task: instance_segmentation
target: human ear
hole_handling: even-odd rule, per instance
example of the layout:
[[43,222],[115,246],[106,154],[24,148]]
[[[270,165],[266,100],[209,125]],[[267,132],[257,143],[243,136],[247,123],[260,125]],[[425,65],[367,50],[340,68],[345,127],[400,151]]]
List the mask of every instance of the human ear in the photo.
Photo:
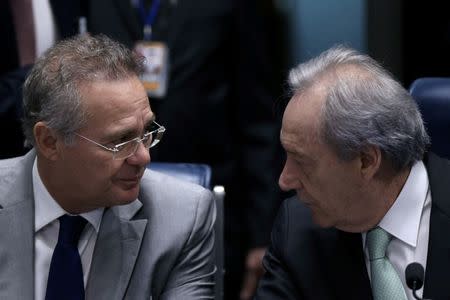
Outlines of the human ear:
[[377,173],[380,170],[382,158],[382,154],[380,148],[376,146],[371,145],[364,148],[360,153],[359,160],[360,158],[360,171],[363,178],[368,179],[373,178]]
[[49,160],[57,160],[59,152],[58,149],[58,143],[60,138],[52,128],[48,127],[44,122],[40,121],[35,124],[33,130],[37,151]]

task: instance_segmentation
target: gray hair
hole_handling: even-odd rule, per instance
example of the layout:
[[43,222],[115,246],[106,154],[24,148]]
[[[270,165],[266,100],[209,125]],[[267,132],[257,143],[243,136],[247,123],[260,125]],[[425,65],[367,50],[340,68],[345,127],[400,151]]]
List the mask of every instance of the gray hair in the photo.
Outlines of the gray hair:
[[327,89],[327,93],[320,117],[320,129],[321,140],[331,146],[340,159],[350,160],[369,145],[377,146],[381,151],[383,156],[395,170],[400,170],[423,158],[424,153],[430,141],[417,105],[409,93],[392,77],[390,73],[374,60],[368,56],[338,44],[316,57],[300,65],[290,71],[289,82],[291,92],[298,95],[317,84],[323,84]]
[[28,144],[35,145],[33,129],[37,122],[42,121],[61,135],[67,144],[73,143],[74,133],[85,125],[89,113],[83,108],[80,90],[82,85],[93,81],[114,80],[122,79],[141,75],[143,68],[143,59],[122,45],[103,35],[93,36],[84,34],[60,42],[51,48],[36,62],[24,84],[23,95],[24,114],[23,121],[23,130]]

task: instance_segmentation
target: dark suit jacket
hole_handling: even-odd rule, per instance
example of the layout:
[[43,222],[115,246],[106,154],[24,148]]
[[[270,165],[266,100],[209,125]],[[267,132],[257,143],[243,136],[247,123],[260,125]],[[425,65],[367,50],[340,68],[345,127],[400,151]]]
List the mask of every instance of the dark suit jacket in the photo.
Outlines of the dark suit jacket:
[[[264,265],[267,271],[259,284],[256,299],[325,299],[372,299],[371,288],[364,259],[361,234],[343,232],[336,229],[322,229],[312,223],[310,212],[296,197],[285,200],[275,222],[272,234],[272,243],[264,259]],[[432,199],[428,253],[425,280],[424,297],[434,299],[450,299],[450,284],[448,284],[448,276],[450,268],[450,239],[446,236],[450,229],[450,161],[438,157],[430,153],[426,162],[430,183]]]
[[[276,183],[278,172],[275,152],[278,142],[278,130],[273,112],[274,100],[270,89],[272,85],[269,60],[263,34],[264,24],[258,17],[256,0],[181,0],[175,1],[163,0],[152,31],[154,40],[166,42],[170,50],[170,65],[168,93],[164,99],[149,99],[158,119],[167,129],[164,139],[152,152],[153,161],[192,162],[206,163],[212,166],[212,180],[214,184],[225,185],[227,195],[225,215],[227,233],[233,232],[234,237],[249,230],[251,246],[268,245],[271,225],[279,204]],[[93,34],[103,33],[133,48],[135,42],[142,39],[142,21],[128,0],[90,0],[88,27]]]

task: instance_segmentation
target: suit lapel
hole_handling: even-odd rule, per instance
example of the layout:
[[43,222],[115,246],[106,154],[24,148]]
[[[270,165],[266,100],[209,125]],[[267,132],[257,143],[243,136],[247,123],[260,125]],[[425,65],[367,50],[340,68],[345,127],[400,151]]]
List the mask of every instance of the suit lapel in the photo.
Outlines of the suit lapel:
[[138,200],[128,205],[107,209],[103,216],[102,221],[93,256],[88,283],[86,289],[86,299],[123,299],[133,271],[147,223],[147,220],[130,220],[142,205]]
[[450,294],[450,285],[447,278],[450,268],[450,239],[445,235],[450,229],[450,186],[448,182],[450,175],[450,162],[440,158],[430,153],[427,163],[427,166],[430,182],[432,201],[429,235],[428,251],[425,280],[424,297],[434,299],[447,299]]
[[334,287],[336,299],[372,299],[370,283],[364,259],[361,234],[357,233],[349,233],[338,231],[337,234],[337,239],[336,248],[330,262],[332,272],[330,280]]
[[13,298],[22,299],[34,299],[34,219],[32,201],[24,201],[9,209],[0,210],[0,240],[2,245],[0,248],[0,299],[9,299]]
[[[16,170],[11,170],[12,173],[10,178],[5,178],[0,190],[2,197],[0,201],[0,239],[1,243],[0,250],[0,299],[34,299],[34,205],[32,185],[32,173],[31,171],[35,156],[33,151],[23,159],[23,164],[19,166]],[[7,183],[8,179],[12,180]]]

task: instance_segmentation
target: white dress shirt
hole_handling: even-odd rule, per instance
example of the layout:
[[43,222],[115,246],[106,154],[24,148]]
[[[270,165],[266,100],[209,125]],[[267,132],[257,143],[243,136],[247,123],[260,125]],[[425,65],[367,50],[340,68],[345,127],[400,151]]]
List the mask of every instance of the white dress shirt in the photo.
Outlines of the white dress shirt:
[[49,2],[49,0],[32,0],[33,14],[35,34],[36,52],[36,58],[38,58],[49,48],[55,44],[56,40],[58,40],[58,33],[56,24],[53,12]]
[[[414,300],[411,290],[407,287],[405,279],[405,270],[408,264],[415,262],[420,263],[424,268],[426,267],[428,247],[431,200],[428,176],[424,163],[421,161],[414,164],[404,186],[396,200],[390,209],[378,225],[394,237],[388,246],[386,253],[388,258],[401,279],[403,285],[407,296],[409,300]],[[365,256],[365,260],[370,279],[370,265],[368,251],[366,243],[366,233],[362,233]],[[419,297],[422,297],[423,291],[423,286],[417,293]]]
[[[34,276],[35,282],[35,300],[44,300],[45,296],[49,271],[52,255],[58,239],[59,229],[59,217],[67,213],[59,205],[48,192],[41,179],[37,167],[37,159],[35,159],[32,172],[35,207],[35,256],[34,260],[35,268],[35,272]],[[104,209],[100,208],[80,215],[88,221],[85,228],[82,233],[78,246],[82,264],[84,282],[85,288],[88,279],[92,257]]]

